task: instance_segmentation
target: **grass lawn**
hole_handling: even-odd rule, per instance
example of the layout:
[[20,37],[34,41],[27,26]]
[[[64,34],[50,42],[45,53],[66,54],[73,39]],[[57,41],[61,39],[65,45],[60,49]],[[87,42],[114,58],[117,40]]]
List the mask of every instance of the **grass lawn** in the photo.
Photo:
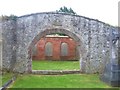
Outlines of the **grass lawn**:
[[[57,75],[39,75],[25,74],[21,75],[23,74],[19,75],[18,76],[15,82],[10,85],[10,88],[111,88],[111,87],[104,83],[99,80],[99,75],[97,74],[73,74]],[[36,70],[75,70],[79,69],[79,61],[68,61],[70,62],[66,61],[34,61],[32,62],[33,68],[31,69]],[[11,79],[11,78],[13,74],[9,73],[5,73],[2,78],[3,82],[4,83]]]
[[32,61],[32,70],[79,70],[80,68],[79,61]]
[[13,74],[12,73],[4,72],[4,74],[2,76],[2,85],[3,85],[11,79],[12,79]]
[[67,75],[52,75],[54,76],[50,75],[23,75],[19,76],[15,82],[9,87],[12,88],[109,88],[111,87],[107,85],[99,80],[99,76],[96,74],[91,74],[93,75],[89,74],[87,75],[85,74],[71,74]]

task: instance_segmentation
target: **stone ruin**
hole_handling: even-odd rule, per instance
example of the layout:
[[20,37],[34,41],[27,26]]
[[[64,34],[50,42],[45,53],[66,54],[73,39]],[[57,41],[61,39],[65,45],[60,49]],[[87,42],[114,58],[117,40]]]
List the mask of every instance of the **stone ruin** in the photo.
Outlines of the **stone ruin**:
[[106,66],[100,78],[101,80],[109,84],[110,85],[115,86],[119,87],[117,86],[120,86],[120,56],[119,58],[120,52],[120,33],[119,29],[117,33],[111,30],[110,33],[110,51],[111,55],[110,60],[108,64],[106,64]]
[[[105,23],[98,20],[88,18],[83,16],[60,13],[47,12],[45,13],[38,13],[16,17],[5,17],[5,16],[0,19],[0,33],[3,35],[0,35],[0,46],[2,46],[1,50],[2,56],[1,54],[2,59],[1,63],[2,63],[0,67],[4,70],[9,70],[14,72],[23,73],[31,73],[32,71],[32,49],[37,42],[43,37],[48,34],[59,33],[63,33],[67,35],[75,40],[77,44],[77,48],[79,52],[80,60],[80,71],[83,73],[102,73],[107,65],[113,61],[117,64],[118,60],[118,46],[117,42],[115,42],[114,47],[114,56],[117,57],[113,60],[111,60],[112,51],[111,46],[113,46],[113,44],[111,44],[111,40],[112,40],[113,40],[113,36],[119,35],[118,32],[118,28]],[[114,34],[111,34],[111,32],[114,33]],[[112,35],[112,39],[111,39],[111,35]],[[105,76],[104,74],[103,77]]]

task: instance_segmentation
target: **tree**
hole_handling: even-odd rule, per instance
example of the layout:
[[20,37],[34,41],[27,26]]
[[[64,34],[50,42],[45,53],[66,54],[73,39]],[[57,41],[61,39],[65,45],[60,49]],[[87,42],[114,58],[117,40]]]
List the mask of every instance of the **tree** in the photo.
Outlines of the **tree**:
[[58,11],[57,9],[56,12],[60,12],[64,13],[73,14],[75,15],[77,13],[73,11],[72,8],[69,8],[68,10],[68,8],[64,6],[65,7],[61,7]]
[[[73,8],[69,8],[68,10],[68,8],[64,6],[65,7],[60,7],[60,9],[55,11],[58,12],[70,14],[76,15],[76,13],[71,9]],[[67,36],[65,34],[61,33],[55,33],[61,36]]]

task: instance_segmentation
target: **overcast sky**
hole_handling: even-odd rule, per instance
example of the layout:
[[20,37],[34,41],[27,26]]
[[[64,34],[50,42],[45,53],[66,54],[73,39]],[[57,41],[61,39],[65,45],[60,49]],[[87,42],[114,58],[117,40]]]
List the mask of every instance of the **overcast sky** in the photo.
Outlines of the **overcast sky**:
[[47,12],[59,10],[60,7],[65,6],[69,8],[71,7],[78,15],[80,15],[95,19],[97,19],[106,23],[108,23],[115,26],[118,25],[118,1],[120,0],[0,0],[0,15],[9,15],[13,14],[19,16],[21,16],[27,14],[42,12]]

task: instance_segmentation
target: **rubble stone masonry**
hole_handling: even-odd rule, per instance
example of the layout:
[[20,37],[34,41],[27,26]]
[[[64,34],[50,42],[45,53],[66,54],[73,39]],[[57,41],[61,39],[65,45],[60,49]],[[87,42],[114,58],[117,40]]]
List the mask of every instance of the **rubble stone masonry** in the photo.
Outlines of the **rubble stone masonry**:
[[83,16],[66,14],[62,13],[57,13],[49,12],[47,13],[39,13],[21,16],[21,17],[12,18],[0,20],[0,31],[2,31],[2,47],[3,45],[2,52],[2,67],[3,69],[12,70],[16,72],[23,73],[32,71],[32,50],[35,45],[40,39],[48,34],[57,33],[63,33],[74,39],[76,43],[77,47],[76,47],[79,53],[80,61],[80,70],[85,73],[93,73],[102,72],[105,66],[110,60],[110,34],[110,30],[114,31],[115,33],[118,29],[115,27],[100,21],[93,19],[88,18]]

